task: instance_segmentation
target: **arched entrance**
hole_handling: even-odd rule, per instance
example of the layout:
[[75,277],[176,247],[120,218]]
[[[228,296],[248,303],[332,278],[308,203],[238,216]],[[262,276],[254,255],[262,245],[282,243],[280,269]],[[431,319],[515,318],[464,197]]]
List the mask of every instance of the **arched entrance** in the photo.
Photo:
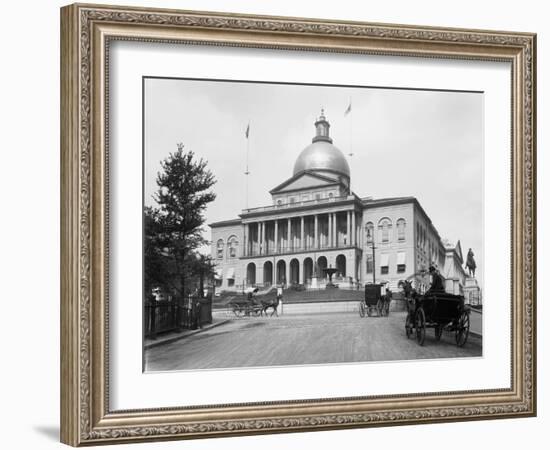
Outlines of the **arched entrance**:
[[246,280],[246,284],[248,285],[252,285],[256,284],[256,267],[254,263],[250,263],[247,265],[247,269],[246,273],[247,275]]
[[328,266],[327,258],[323,256],[320,256],[317,260],[317,276],[321,278],[325,277],[326,275],[324,271]]
[[270,261],[268,261],[264,263],[263,270],[263,277],[264,285],[268,286],[273,284],[273,263]]
[[299,282],[299,261],[296,259],[292,259],[290,262],[290,284],[298,284]]
[[277,262],[276,269],[276,276],[277,284],[281,285],[286,284],[286,263],[284,260],[280,260]]
[[313,277],[313,260],[309,257],[304,260],[303,267],[303,271],[304,283],[307,284],[311,282],[311,278]]
[[338,275],[345,277],[346,275],[346,257],[341,254],[336,257],[336,267]]

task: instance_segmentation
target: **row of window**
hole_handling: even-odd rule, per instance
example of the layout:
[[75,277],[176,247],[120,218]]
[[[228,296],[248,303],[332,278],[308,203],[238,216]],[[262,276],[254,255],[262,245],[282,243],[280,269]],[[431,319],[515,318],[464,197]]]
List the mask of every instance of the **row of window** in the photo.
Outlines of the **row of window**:
[[[301,197],[289,197],[288,202],[290,204],[291,204],[302,201],[320,200],[324,198],[329,198],[329,199],[334,197],[334,193],[330,192],[326,197],[323,193],[317,193],[309,195],[304,195],[300,198]],[[284,203],[283,199],[278,199],[276,203],[279,206],[283,205]]]
[[[378,223],[378,231],[380,234],[380,242],[387,243],[391,241],[391,233],[393,225],[391,220],[386,217],[381,219]],[[405,219],[401,218],[396,221],[397,237],[398,242],[405,242],[405,233],[406,223]],[[370,244],[373,242],[374,236],[374,226],[373,222],[368,222],[365,226],[366,243]]]
[[[372,258],[368,259],[367,260],[366,269],[366,273],[368,274],[372,274],[374,270],[374,267]],[[402,273],[406,272],[406,264],[397,264],[396,267],[396,272],[398,273]],[[384,266],[380,266],[380,274],[385,275],[389,274],[389,266],[387,265],[382,265]]]
[[[226,244],[223,239],[218,239],[216,246],[216,257],[219,259],[223,259],[225,246],[227,245],[228,250],[228,258],[237,258],[239,241],[236,236],[232,236],[228,239]],[[387,217],[381,219],[378,223],[378,231],[380,234],[380,242],[387,243],[391,241],[391,232],[393,225],[391,220]],[[400,243],[405,241],[405,233],[406,223],[405,219],[401,218],[396,221],[397,239]],[[374,237],[374,225],[372,222],[368,222],[365,226],[366,240],[367,244],[372,244]]]
[[[238,253],[238,247],[239,243],[236,236],[231,236],[227,242],[228,254],[229,258],[236,258]],[[223,239],[218,239],[216,247],[216,255],[217,259],[223,259],[224,253],[225,243]]]
[[[383,254],[378,255],[376,261],[380,263],[380,274],[388,274],[390,265],[390,255],[386,253],[381,253]],[[406,270],[406,252],[397,252],[395,261],[396,265],[396,273],[404,273]],[[374,258],[372,254],[366,256],[366,270],[367,274],[372,274],[375,269],[374,266]]]

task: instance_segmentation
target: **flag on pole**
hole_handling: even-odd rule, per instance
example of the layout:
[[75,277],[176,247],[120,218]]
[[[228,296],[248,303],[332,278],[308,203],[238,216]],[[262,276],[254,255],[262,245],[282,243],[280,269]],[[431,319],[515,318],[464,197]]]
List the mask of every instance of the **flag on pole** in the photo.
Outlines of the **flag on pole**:
[[344,116],[347,116],[350,112],[351,114],[352,106],[351,99],[349,105],[347,108],[344,113]]
[[248,139],[249,138],[250,124],[251,123],[248,123],[245,133],[246,139]]

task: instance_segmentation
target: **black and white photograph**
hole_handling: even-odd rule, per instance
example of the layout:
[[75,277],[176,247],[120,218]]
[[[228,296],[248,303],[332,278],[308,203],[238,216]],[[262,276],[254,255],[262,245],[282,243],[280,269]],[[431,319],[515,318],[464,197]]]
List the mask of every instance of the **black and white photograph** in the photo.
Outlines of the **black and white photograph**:
[[189,370],[483,357],[483,91],[418,90],[413,87],[353,86],[143,77],[143,265],[144,371]]

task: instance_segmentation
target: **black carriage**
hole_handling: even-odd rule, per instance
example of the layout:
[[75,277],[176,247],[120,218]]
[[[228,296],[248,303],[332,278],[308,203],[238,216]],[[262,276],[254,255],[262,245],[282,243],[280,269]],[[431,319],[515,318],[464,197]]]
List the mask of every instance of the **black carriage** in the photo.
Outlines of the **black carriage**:
[[405,324],[406,334],[409,339],[414,334],[419,345],[424,345],[425,337],[427,328],[433,328],[436,340],[440,340],[444,330],[455,333],[455,339],[456,345],[460,347],[464,346],[468,338],[470,325],[470,313],[469,306],[465,305],[463,296],[450,294],[443,292],[429,292],[425,295],[420,295],[408,300],[409,308]]
[[359,305],[359,313],[360,317],[365,317],[365,315],[370,317],[376,314],[381,317],[389,315],[389,305],[391,299],[387,298],[383,293],[385,285],[383,284],[367,284],[365,287],[365,291],[364,300],[361,301]]

